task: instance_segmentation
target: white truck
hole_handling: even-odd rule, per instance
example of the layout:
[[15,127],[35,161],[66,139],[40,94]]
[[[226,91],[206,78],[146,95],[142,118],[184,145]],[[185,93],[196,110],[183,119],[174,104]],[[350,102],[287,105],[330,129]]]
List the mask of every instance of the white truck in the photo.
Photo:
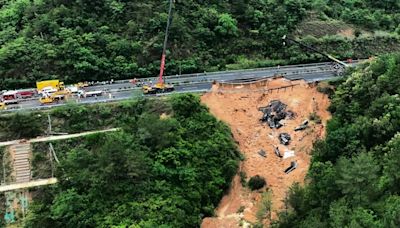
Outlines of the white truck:
[[85,91],[82,90],[78,91],[78,96],[85,98],[90,97],[96,97],[101,96],[103,95],[103,91],[100,90],[96,91]]
[[79,89],[77,86],[67,86],[66,90],[73,94],[79,93],[80,90]]

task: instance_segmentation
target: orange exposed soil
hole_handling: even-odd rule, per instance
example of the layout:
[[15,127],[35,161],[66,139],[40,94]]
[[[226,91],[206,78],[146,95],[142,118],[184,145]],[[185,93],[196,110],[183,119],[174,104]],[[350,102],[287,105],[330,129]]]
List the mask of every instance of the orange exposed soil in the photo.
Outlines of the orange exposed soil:
[[[326,111],[329,104],[329,100],[326,95],[317,92],[316,87],[308,84],[303,81],[290,81],[283,79],[272,79],[265,82],[249,85],[234,86],[230,85],[214,85],[212,91],[202,96],[201,100],[215,116],[229,125],[238,144],[240,150],[246,159],[240,164],[240,170],[245,172],[248,178],[258,174],[266,179],[267,186],[272,192],[272,219],[277,219],[277,212],[284,209],[283,201],[290,186],[295,182],[303,183],[310,163],[310,153],[313,143],[317,138],[324,137],[326,121],[330,118],[330,113]],[[216,211],[216,217],[204,219],[202,224],[203,228],[238,227],[245,224],[258,222],[256,216],[261,198],[261,191],[251,192],[248,188],[242,187],[239,176],[237,174],[233,181],[229,192],[221,201]],[[265,124],[261,124],[259,120],[263,115],[257,108],[267,106],[271,100],[279,100],[288,105],[287,109],[296,113],[296,117],[291,120],[287,119],[283,120],[284,126],[279,129],[272,130]],[[311,122],[306,130],[295,132],[294,128],[302,123],[314,111],[322,118],[322,125]],[[282,159],[276,156],[273,151],[273,146],[278,146],[282,154],[288,150],[295,151],[295,156],[290,158]],[[291,134],[292,140],[289,146],[279,144],[278,135],[283,132]],[[289,166],[291,161],[297,161],[299,167],[288,175],[283,171]],[[256,153],[261,149],[265,150],[268,154],[265,158]],[[245,208],[243,212],[238,211],[241,206]],[[264,224],[268,225],[270,221],[264,220]],[[284,89],[275,88],[288,87]]]

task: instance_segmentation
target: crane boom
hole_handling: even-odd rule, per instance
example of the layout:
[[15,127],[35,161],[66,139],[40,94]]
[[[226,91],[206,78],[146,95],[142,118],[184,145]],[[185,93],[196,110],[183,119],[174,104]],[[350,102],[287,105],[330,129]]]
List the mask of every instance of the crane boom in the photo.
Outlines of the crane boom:
[[174,85],[172,84],[165,83],[165,80],[163,79],[164,69],[165,69],[166,53],[168,39],[169,31],[170,26],[172,22],[172,12],[173,4],[174,0],[169,0],[169,4],[168,17],[167,23],[164,40],[162,54],[161,58],[160,71],[158,81],[155,85],[148,85],[146,84],[142,86],[143,93],[146,94],[153,94],[170,92],[174,91]]
[[336,62],[341,65],[345,67],[349,67],[349,65],[342,61],[334,57],[333,56],[320,51],[317,49],[311,46],[307,45],[303,43],[290,38],[285,35],[284,35],[282,39],[285,41],[287,40],[291,42],[295,43],[305,48],[315,52],[324,56],[335,62]]
[[165,65],[166,53],[167,43],[168,41],[169,29],[172,22],[172,12],[173,0],[169,0],[169,4],[168,17],[167,23],[164,40],[163,47],[163,49],[161,59],[160,71],[158,83],[159,83],[163,84],[164,82],[163,77]]

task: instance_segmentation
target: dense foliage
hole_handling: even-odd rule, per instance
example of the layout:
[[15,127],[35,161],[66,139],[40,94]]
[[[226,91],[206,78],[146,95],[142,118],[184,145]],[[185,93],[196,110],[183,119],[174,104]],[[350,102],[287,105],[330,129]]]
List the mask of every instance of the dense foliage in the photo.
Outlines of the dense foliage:
[[[53,143],[61,162],[56,169],[56,175],[60,181],[56,186],[42,189],[37,192],[25,221],[26,227],[141,227],[198,227],[203,216],[211,216],[223,193],[228,187],[233,176],[237,171],[239,155],[228,127],[211,116],[206,108],[201,105],[198,97],[191,95],[182,95],[163,102],[164,106],[160,106],[160,101],[141,101],[129,104],[136,114],[129,116],[123,131],[114,133],[93,135],[83,138]],[[43,154],[43,150],[38,149],[34,153]]]
[[393,31],[397,29],[400,31],[400,2],[396,0],[378,0],[380,1],[372,0],[344,0],[340,1],[336,0],[313,0],[314,9],[321,13],[322,12],[329,17],[343,20],[352,24],[358,25],[369,30],[373,30],[376,29]]
[[[81,105],[73,103],[54,109],[49,110],[46,112],[40,111],[28,112],[23,111],[15,113],[0,115],[0,141],[4,141],[25,138],[27,139],[45,135],[48,128],[48,114],[51,119],[52,131],[62,133],[76,133],[93,130],[99,130],[107,128],[125,126],[133,122],[131,117],[141,114],[143,108],[147,109],[148,104],[143,100],[138,101],[134,100],[125,100],[127,101],[107,104]],[[151,102],[154,107],[153,111],[163,110],[170,111],[171,107],[166,105],[164,101],[155,100]]]
[[304,189],[298,185],[293,186],[289,194],[287,202],[291,209],[280,216],[279,227],[391,227],[400,227],[400,177],[399,173],[400,161],[399,157],[400,145],[400,88],[400,54],[383,56],[355,71],[337,88],[330,108],[333,114],[333,119],[328,123],[326,140],[316,143],[313,153],[313,158],[308,177],[310,182]]
[[[56,0],[10,0],[0,2],[0,88],[9,89],[24,86],[34,86],[35,81],[44,79],[57,78],[70,82],[154,76],[158,70],[167,15],[167,1],[151,0],[132,1],[124,0],[82,0],[78,1]],[[308,54],[297,47],[287,49],[282,46],[281,36],[293,32],[297,24],[313,12],[318,12],[323,20],[334,18],[358,25],[367,30],[386,30],[393,33],[400,22],[399,3],[395,0],[374,1],[338,0],[228,0],[211,1],[197,0],[177,1],[175,3],[167,57],[166,74],[186,73],[229,69],[321,60],[321,56]],[[322,47],[340,57],[367,57],[372,54],[381,53],[377,47],[391,47],[391,42],[386,38],[378,43],[374,37],[357,41],[341,41],[340,45],[327,39],[322,40]],[[369,47],[358,48],[360,43]],[[341,51],[354,49],[353,53]],[[395,42],[400,42],[396,37]]]
[[[147,76],[154,76],[158,70],[167,15],[168,1],[148,0],[144,1],[88,0],[75,1],[57,0],[12,0],[4,2],[0,11],[0,87],[12,86],[19,84],[33,85],[36,80],[47,78],[60,78],[68,82],[76,82],[82,80],[98,80]],[[166,68],[166,74],[200,71],[219,68],[234,61],[239,54],[255,54],[259,52],[261,56],[281,45],[281,36],[291,29],[305,14],[305,1],[248,1],[200,1],[193,0],[189,1],[175,1],[174,16],[170,34],[169,50]],[[284,16],[290,13],[290,17]]]

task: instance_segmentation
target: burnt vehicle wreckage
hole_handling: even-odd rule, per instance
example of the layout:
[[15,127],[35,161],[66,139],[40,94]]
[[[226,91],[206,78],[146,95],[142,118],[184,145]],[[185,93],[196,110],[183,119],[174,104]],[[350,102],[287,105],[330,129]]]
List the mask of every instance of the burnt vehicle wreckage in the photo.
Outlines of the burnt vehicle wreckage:
[[273,129],[278,129],[284,125],[280,122],[287,117],[292,118],[294,117],[294,113],[290,111],[286,111],[287,105],[278,100],[272,100],[269,105],[264,107],[260,107],[259,109],[263,114],[262,118],[259,120],[263,123],[267,123],[270,128]]
[[[272,129],[280,129],[283,125],[282,120],[287,119],[295,119],[295,113],[289,110],[287,112],[287,105],[282,102],[278,100],[272,100],[268,106],[258,108],[263,114],[260,120],[261,124],[265,123]],[[284,133],[284,132],[279,134],[278,138],[281,144],[285,146],[289,145],[292,139],[288,133]],[[298,164],[297,161],[292,161],[290,166],[283,171],[288,174],[297,168]],[[308,120],[304,120],[302,124],[295,128],[295,131],[300,131],[306,129],[308,126]],[[274,154],[278,157],[282,159],[284,157],[280,151],[278,146],[273,146]],[[261,149],[258,153],[261,157],[266,157],[266,152]]]

